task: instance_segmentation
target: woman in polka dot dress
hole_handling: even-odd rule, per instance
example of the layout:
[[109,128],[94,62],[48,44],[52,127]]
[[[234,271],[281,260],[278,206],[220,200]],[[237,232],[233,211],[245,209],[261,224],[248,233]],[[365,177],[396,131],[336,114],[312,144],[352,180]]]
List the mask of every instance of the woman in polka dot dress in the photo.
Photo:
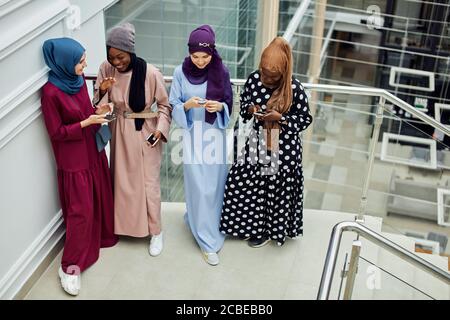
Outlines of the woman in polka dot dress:
[[249,240],[249,246],[260,247],[273,240],[280,246],[284,244],[286,237],[293,238],[302,235],[303,195],[302,148],[299,134],[313,122],[309,111],[308,100],[303,87],[299,81],[292,77],[292,52],[288,42],[279,37],[274,39],[262,54],[259,69],[249,76],[242,94],[240,115],[246,122],[255,117],[254,124],[244,149],[233,165],[228,175],[220,225],[220,231],[225,234]]

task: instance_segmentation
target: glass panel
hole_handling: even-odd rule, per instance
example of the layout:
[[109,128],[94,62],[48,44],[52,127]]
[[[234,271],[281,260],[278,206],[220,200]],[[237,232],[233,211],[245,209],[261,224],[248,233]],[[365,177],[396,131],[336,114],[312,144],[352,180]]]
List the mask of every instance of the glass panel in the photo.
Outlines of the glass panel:
[[359,209],[362,190],[367,170],[368,158],[368,152],[373,126],[374,112],[374,105],[371,98],[353,95],[324,93],[316,94],[310,91],[310,109],[316,109],[312,128],[303,133],[303,150],[305,185],[306,192],[305,199],[305,208],[310,209],[328,210],[353,213],[358,213]]
[[155,0],[144,1],[140,0],[118,1],[105,12],[105,24],[107,30],[123,22],[132,22],[136,28],[136,50],[138,55],[160,68],[164,75],[172,75],[174,68],[182,62],[187,55],[187,40],[190,32],[197,27],[204,24],[209,24],[215,29],[217,48],[229,70],[232,78],[246,77],[255,68],[254,55],[256,32],[256,19],[258,7],[258,0],[233,0],[227,1],[199,0],[188,2],[184,1],[178,2]]
[[[436,248],[435,252],[439,254],[449,254],[448,241],[450,234],[450,229],[442,227],[439,223],[438,210],[438,191],[445,193],[450,189],[449,154],[449,138],[421,121],[396,108],[392,108],[386,114],[377,148],[377,155],[375,159],[373,172],[371,176],[367,210],[367,214],[383,218],[383,230],[385,231],[409,236],[417,242],[425,243]],[[404,159],[398,161],[383,157],[383,136],[392,138],[389,148],[395,157]],[[445,201],[446,197],[442,197],[442,213],[447,212]],[[429,145],[424,147],[424,142]]]
[[413,285],[414,281],[415,273],[414,267],[410,266],[405,261],[397,261],[398,258],[386,252],[387,255],[391,255],[385,260],[390,260],[389,267],[380,266],[367,259],[362,256],[360,257],[352,296],[352,300],[434,300],[434,297],[429,294],[425,291]]
[[[163,159],[161,167],[161,194],[162,202],[184,202],[184,187],[183,164],[179,161],[182,149],[181,144],[182,131],[173,123],[170,130],[170,138],[167,144],[165,144],[163,152]],[[233,112],[227,131],[229,141],[234,140],[233,146],[238,146],[237,139],[233,137],[234,131],[238,129],[239,111],[239,99],[241,90],[241,86],[233,85],[234,95],[233,93],[234,101]],[[233,155],[236,151],[228,144],[229,159],[233,159]],[[245,135],[239,135],[240,139],[245,139]],[[170,90],[170,84],[168,84],[168,90]]]

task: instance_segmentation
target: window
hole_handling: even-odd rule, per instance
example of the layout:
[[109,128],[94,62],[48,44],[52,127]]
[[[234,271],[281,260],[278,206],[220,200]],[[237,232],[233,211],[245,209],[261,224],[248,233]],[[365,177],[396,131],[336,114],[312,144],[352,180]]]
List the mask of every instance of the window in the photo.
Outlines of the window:
[[389,133],[384,133],[383,137],[381,153],[381,160],[395,163],[404,164],[409,166],[432,169],[437,169],[436,141],[432,139],[417,138],[417,137],[393,134]]
[[[417,90],[421,91],[434,92],[435,90],[435,78],[434,73],[426,71],[396,67],[392,67],[390,72],[390,76],[389,85],[393,87],[403,88]],[[428,84],[425,86],[406,84],[410,82],[414,82],[418,84]]]

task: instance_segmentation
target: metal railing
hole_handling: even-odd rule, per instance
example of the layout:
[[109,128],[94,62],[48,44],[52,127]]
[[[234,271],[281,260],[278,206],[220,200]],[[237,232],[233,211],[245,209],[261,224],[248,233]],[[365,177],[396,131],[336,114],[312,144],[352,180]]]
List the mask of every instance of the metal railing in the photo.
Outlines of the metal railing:
[[331,93],[350,94],[358,95],[363,96],[368,96],[384,98],[387,102],[391,102],[392,104],[397,106],[414,116],[420,119],[425,123],[442,132],[448,136],[450,136],[450,130],[447,126],[442,124],[411,105],[400,99],[389,92],[387,90],[375,88],[365,87],[341,86],[337,85],[328,85],[314,84],[304,83],[303,85],[305,89],[314,90],[314,91]]
[[389,102],[423,121],[425,123],[440,131],[450,137],[450,129],[424,113],[418,110],[414,107],[383,89],[361,87],[343,86],[330,85],[312,84],[303,84],[305,89],[314,90],[320,92],[334,93],[376,97],[380,98],[376,113],[376,121],[375,121],[369,148],[368,163],[366,174],[364,177],[364,181],[360,203],[360,208],[356,220],[363,223],[368,200],[367,199],[370,184],[370,180],[372,173],[374,164],[376,148],[383,119],[383,114],[386,109],[386,101]]
[[[450,129],[448,126],[444,125],[402,100],[392,94],[386,90],[382,89],[366,87],[341,86],[337,85],[326,85],[320,84],[302,83],[303,87],[308,90],[331,93],[350,94],[364,96],[368,96],[384,98],[386,102],[388,101],[414,116],[420,119],[425,123],[442,132],[446,135],[450,137]],[[247,79],[231,79],[231,84],[235,86],[243,86]],[[168,84],[172,83],[173,77],[171,76],[164,76],[164,80]],[[96,80],[96,75],[90,75],[85,77],[88,80]]]
[[356,232],[360,236],[380,247],[384,249],[415,266],[449,285],[450,285],[450,274],[425,260],[416,255],[412,252],[400,246],[388,239],[368,228],[356,222],[341,222],[334,227],[331,236],[326,258],[323,271],[317,298],[319,300],[328,300],[330,293],[332,283],[341,240],[343,232],[350,231]]

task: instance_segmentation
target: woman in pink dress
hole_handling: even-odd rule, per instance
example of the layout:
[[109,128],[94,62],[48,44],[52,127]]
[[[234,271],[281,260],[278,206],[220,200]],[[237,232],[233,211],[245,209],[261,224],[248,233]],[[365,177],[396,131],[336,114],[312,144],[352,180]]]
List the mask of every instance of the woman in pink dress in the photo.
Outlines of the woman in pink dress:
[[[133,25],[128,23],[112,29],[108,34],[106,43],[107,47],[108,60],[101,64],[97,79],[94,102],[112,102],[117,110],[117,119],[109,124],[112,132],[111,147],[111,166],[113,178],[115,209],[115,234],[141,238],[150,236],[149,254],[156,257],[163,251],[163,236],[161,218],[160,168],[162,159],[163,143],[168,141],[172,109],[169,103],[163,76],[158,69],[135,54],[135,30]],[[154,135],[156,142],[151,145],[146,141],[150,134]],[[157,108],[159,116],[152,118],[141,118],[155,112]],[[125,117],[124,112],[133,114],[133,117]]]
[[86,63],[85,49],[75,40],[68,38],[46,40],[43,46],[44,59],[50,69],[48,82],[42,88],[42,110],[45,123],[52,145],[56,162],[59,194],[66,230],[66,236],[59,274],[63,288],[68,294],[77,295],[81,287],[81,273],[98,260],[100,248],[111,247],[117,243],[118,237],[114,235],[114,211],[111,179],[105,152],[98,152],[95,137],[100,125],[106,122],[105,115],[109,110],[108,104],[94,110],[90,100],[83,74]]

